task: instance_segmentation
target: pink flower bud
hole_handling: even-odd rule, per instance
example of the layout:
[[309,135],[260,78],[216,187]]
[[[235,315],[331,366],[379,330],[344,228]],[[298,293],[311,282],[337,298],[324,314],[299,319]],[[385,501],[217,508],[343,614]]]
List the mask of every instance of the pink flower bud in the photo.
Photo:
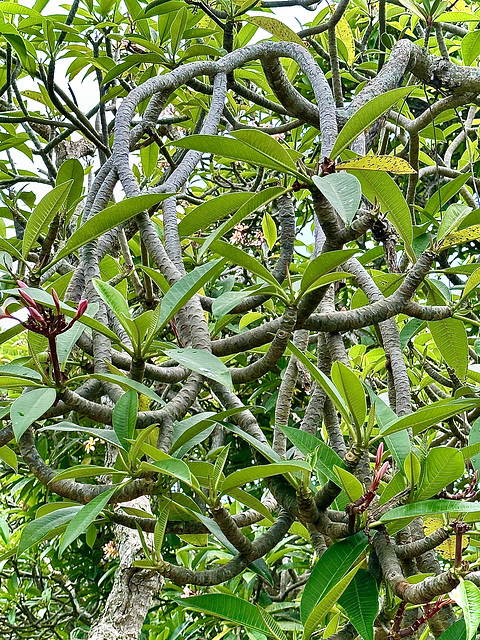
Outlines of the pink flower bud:
[[22,288],[19,288],[19,293],[23,303],[28,307],[32,307],[38,310],[38,306],[37,304],[30,295],[25,292]]
[[60,315],[61,312],[60,307],[60,301],[58,296],[54,288],[51,289],[51,294],[53,298],[56,307],[57,313],[57,315]]
[[74,318],[73,317],[73,322],[79,319],[85,312],[88,306],[88,300],[86,299],[81,299],[79,302],[76,314]]
[[42,325],[40,326],[46,327],[46,323],[45,320],[38,310],[33,307],[28,307],[28,310],[31,317],[32,318],[36,321]]
[[386,474],[390,466],[390,464],[387,460],[381,467],[377,473],[379,481],[385,474]]
[[377,450],[376,457],[376,462],[375,467],[377,470],[380,466],[383,453],[384,449],[384,444],[385,443],[381,442]]
[[26,288],[27,286],[27,284],[22,281],[18,280],[15,282],[17,282],[17,286],[20,288]]

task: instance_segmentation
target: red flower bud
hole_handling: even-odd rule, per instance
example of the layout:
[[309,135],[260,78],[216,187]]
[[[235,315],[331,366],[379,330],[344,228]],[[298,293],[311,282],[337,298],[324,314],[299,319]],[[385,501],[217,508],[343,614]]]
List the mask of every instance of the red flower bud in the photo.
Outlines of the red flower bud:
[[81,299],[79,302],[76,314],[75,315],[72,322],[73,322],[79,319],[85,312],[88,306],[88,300],[86,299]]
[[384,445],[383,442],[381,442],[377,450],[376,457],[376,462],[375,467],[377,470],[380,466],[383,453],[384,449]]
[[28,310],[31,317],[32,318],[36,321],[42,325],[40,326],[47,327],[46,322],[42,315],[40,314],[38,310],[33,307],[28,307]]
[[22,281],[18,280],[15,282],[17,282],[17,286],[20,288],[26,288],[27,286],[27,284]]
[[23,303],[28,307],[32,307],[36,309],[38,312],[38,306],[37,304],[30,295],[25,292],[22,288],[19,288],[19,293]]
[[51,294],[53,298],[56,307],[57,313],[57,315],[60,315],[61,312],[60,307],[60,301],[58,296],[54,288],[51,289]]

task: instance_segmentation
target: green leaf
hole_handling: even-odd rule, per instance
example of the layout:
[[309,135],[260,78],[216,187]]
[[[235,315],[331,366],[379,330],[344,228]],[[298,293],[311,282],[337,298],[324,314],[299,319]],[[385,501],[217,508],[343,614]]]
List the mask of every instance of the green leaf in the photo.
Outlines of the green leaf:
[[126,377],[127,376],[112,374],[105,374],[101,373],[99,374],[92,374],[84,376],[78,376],[73,380],[80,380],[86,378],[93,378],[108,382],[112,382],[117,384],[126,391],[132,389],[163,405],[162,399],[150,388],[143,384]]
[[312,454],[316,449],[317,453],[315,464],[316,469],[330,480],[338,485],[338,476],[335,474],[334,467],[344,468],[344,462],[333,449],[313,435],[297,428],[278,425],[279,427],[298,450],[305,455]]
[[337,475],[351,502],[354,502],[364,494],[365,490],[362,484],[355,476],[345,469],[340,467],[335,466],[334,469]]
[[98,495],[80,509],[73,517],[70,521],[61,540],[59,548],[59,557],[62,555],[65,549],[85,531],[107,504],[110,499],[118,489],[114,487]]
[[480,591],[476,585],[470,581],[462,580],[459,586],[457,598],[459,604],[463,611],[466,625],[466,636],[467,640],[471,640],[476,635],[478,627],[480,623]]
[[444,514],[475,513],[480,512],[480,503],[476,502],[469,502],[461,500],[456,500],[432,499],[409,504],[391,509],[380,517],[380,522],[388,522],[405,518],[412,518],[429,515]]
[[56,187],[44,196],[32,212],[29,217],[25,228],[22,246],[22,254],[25,259],[44,228],[50,224],[55,216],[60,210],[66,200],[74,181],[69,181]]
[[381,94],[372,99],[356,111],[346,123],[339,134],[330,155],[333,160],[338,156],[364,131],[377,119],[401,100],[402,100],[416,88],[415,86],[410,86],[391,90]]
[[274,277],[262,263],[258,260],[237,247],[221,240],[216,240],[212,245],[212,250],[216,253],[227,258],[229,262],[240,265],[248,271],[256,275],[265,281],[275,286],[280,291],[282,291],[279,284]]
[[271,633],[265,624],[257,608],[249,602],[239,597],[222,593],[212,593],[207,595],[192,596],[188,598],[176,600],[177,604],[190,610],[199,612],[225,620],[232,622],[240,626],[271,636]]
[[51,407],[55,401],[56,397],[56,391],[52,388],[41,388],[32,390],[23,394],[14,401],[10,409],[10,415],[13,429],[17,443],[23,433]]
[[471,292],[475,290],[480,282],[480,267],[472,273],[466,282],[462,293],[461,298],[462,299],[466,298]]
[[298,176],[300,176],[293,161],[285,149],[269,135],[255,130],[242,130],[233,133],[234,138],[225,136],[207,135],[190,135],[174,142],[175,146],[191,149],[257,165]]
[[13,469],[16,473],[18,470],[18,464],[17,457],[14,451],[5,445],[0,448],[0,459]]
[[215,222],[236,211],[243,205],[252,198],[252,194],[248,192],[234,192],[220,195],[207,201],[196,207],[190,212],[179,222],[178,229],[180,236],[189,236],[201,230],[205,230]]
[[166,199],[173,194],[168,193],[162,194],[151,194],[138,196],[126,199],[105,209],[89,218],[80,228],[72,234],[65,245],[49,264],[50,266],[72,253],[80,247],[96,239],[108,231],[124,223],[133,217]]
[[452,318],[446,318],[432,322],[428,322],[428,327],[435,343],[447,365],[455,370],[456,375],[462,380],[464,380],[467,372],[468,364],[468,342],[464,323],[460,320]]
[[359,207],[362,195],[362,190],[360,182],[355,176],[348,173],[334,173],[321,177],[313,175],[313,181],[315,185],[337,212],[346,224],[349,225],[355,216]]
[[225,262],[223,259],[217,259],[198,266],[177,281],[168,291],[163,298],[161,304],[160,315],[157,324],[157,331],[160,331],[173,316],[216,274],[221,270]]
[[211,353],[207,351],[199,349],[191,349],[183,348],[181,349],[167,349],[164,351],[169,357],[183,365],[187,368],[208,378],[220,383],[230,390],[234,390],[230,371],[220,359]]
[[309,640],[324,618],[338,601],[338,600],[352,580],[359,569],[359,566],[356,566],[345,576],[336,583],[334,585],[330,591],[318,602],[304,624],[304,629],[303,640]]
[[265,624],[269,630],[271,636],[277,640],[288,640],[287,637],[279,625],[276,621],[267,611],[263,609],[257,604],[257,608]]
[[84,171],[81,162],[75,158],[70,158],[61,164],[58,170],[56,181],[57,185],[72,181],[71,187],[67,196],[66,202],[65,203],[67,211],[81,198],[83,189]]
[[126,473],[109,467],[96,466],[92,465],[77,465],[68,469],[62,470],[55,475],[50,482],[54,482],[67,479],[76,478],[95,477],[101,475],[108,475],[119,474],[124,476],[128,475]]
[[462,476],[465,470],[464,458],[460,450],[446,447],[435,447],[430,450],[427,456],[424,476],[421,485],[415,493],[415,498],[419,500],[432,497],[442,489]]
[[270,251],[275,244],[277,239],[277,230],[275,222],[268,212],[265,212],[263,216],[262,223],[262,230],[268,246]]
[[242,16],[242,20],[244,20],[259,27],[264,30],[270,33],[281,41],[293,42],[302,46],[305,47],[305,45],[301,38],[289,27],[279,20],[265,15],[260,16],[254,15],[256,16]]
[[466,183],[470,176],[468,173],[458,176],[449,182],[448,182],[439,189],[435,191],[429,199],[424,210],[433,215],[439,211],[444,204],[445,204],[458,193],[462,186]]
[[[114,288],[106,282],[97,279],[93,279],[94,288],[105,303],[120,321],[122,314],[128,318],[130,318],[130,313],[127,301],[125,299],[118,289]],[[124,327],[129,334],[129,332],[126,326]]]
[[212,489],[215,495],[222,477],[225,463],[226,463],[230,448],[230,443],[222,448],[220,450],[216,455],[216,457],[212,477]]
[[316,563],[304,588],[301,601],[300,611],[301,619],[304,624],[316,606],[346,574],[349,569],[368,545],[368,540],[363,531],[338,542],[329,547]]
[[378,587],[375,579],[371,573],[364,569],[360,569],[356,574],[340,598],[338,603],[345,611],[349,620],[354,626],[361,637],[365,640],[374,640],[374,622],[379,610],[379,598]]
[[354,170],[349,171],[358,178],[361,184],[363,194],[373,203],[377,200],[382,211],[394,226],[407,246],[410,247],[413,239],[413,229],[410,211],[407,203],[401,191],[396,183],[387,173],[381,172],[374,172]]
[[470,409],[477,404],[473,401],[455,401],[449,400],[448,402],[440,401],[419,409],[414,413],[398,418],[391,422],[381,429],[380,435],[383,436],[411,427],[416,435],[426,429],[461,412]]
[[141,470],[154,471],[161,474],[170,476],[176,479],[184,482],[192,486],[192,477],[189,469],[186,463],[176,458],[168,458],[151,463],[143,462],[139,465]]
[[302,293],[306,291],[322,276],[334,270],[348,260],[356,253],[356,249],[349,249],[345,250],[328,251],[308,262],[307,266],[301,280],[300,290]]
[[333,382],[342,395],[358,428],[364,425],[367,413],[365,392],[364,388],[360,380],[355,373],[341,362],[337,361],[332,365],[331,376]]
[[130,389],[116,402],[112,415],[112,426],[120,442],[126,447],[128,446],[127,440],[134,438],[138,407],[138,396],[136,390]]
[[462,617],[455,622],[444,631],[437,640],[467,640],[466,633],[465,619],[466,618]]
[[359,169],[373,171],[387,171],[399,175],[414,174],[416,172],[407,161],[397,156],[381,156],[369,155],[364,157],[354,158],[336,164],[336,170]]
[[68,421],[62,421],[62,422],[52,425],[45,426],[38,430],[40,432],[47,431],[74,432],[85,433],[92,436],[97,437],[107,442],[120,449],[124,449],[115,432],[109,429],[101,429],[85,426],[80,426]]
[[45,539],[48,535],[58,531],[61,527],[66,525],[82,508],[82,506],[73,506],[55,510],[27,523],[23,529],[19,541],[17,553],[17,558],[31,547]]
[[289,342],[288,348],[307,369],[318,384],[321,386],[332,401],[337,409],[342,415],[346,422],[350,419],[348,408],[339,391],[326,375],[313,363],[308,359],[306,355],[299,350],[292,342]]
[[288,473],[299,471],[310,470],[311,468],[307,462],[298,460],[300,461],[290,462],[272,463],[268,465],[258,465],[233,472],[233,473],[226,477],[221,487],[222,493],[227,493],[230,489],[238,487],[254,481],[277,475],[282,475]]
[[463,37],[461,41],[462,61],[465,66],[470,66],[476,59],[480,54],[480,31],[476,29],[473,31],[469,32]]
[[446,236],[454,231],[459,226],[462,221],[472,210],[472,208],[462,204],[452,204],[447,209],[442,218],[436,237],[437,241],[441,241]]
[[165,506],[161,510],[159,514],[157,522],[154,529],[154,547],[156,552],[157,558],[161,559],[161,550],[168,520],[170,509],[170,502],[167,502]]

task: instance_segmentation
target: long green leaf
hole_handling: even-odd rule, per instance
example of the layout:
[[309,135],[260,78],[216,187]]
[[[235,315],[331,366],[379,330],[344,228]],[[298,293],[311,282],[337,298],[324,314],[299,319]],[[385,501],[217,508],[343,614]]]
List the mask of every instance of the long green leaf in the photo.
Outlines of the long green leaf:
[[114,474],[127,475],[126,473],[109,467],[105,467],[90,465],[77,465],[72,468],[63,470],[55,475],[51,482],[55,482],[60,480],[90,477],[95,477],[101,475],[110,475]]
[[374,640],[374,622],[379,610],[379,596],[377,582],[371,573],[363,568],[358,571],[339,599],[338,603],[345,611],[350,621],[354,626],[361,637],[365,640]]
[[280,187],[269,187],[259,192],[254,194],[251,198],[240,207],[237,212],[230,217],[216,229],[206,238],[199,251],[201,257],[215,241],[223,236],[236,225],[262,207],[270,203],[278,198],[288,190]]
[[75,432],[84,433],[101,439],[120,449],[124,449],[123,445],[120,442],[115,432],[109,429],[101,429],[85,426],[80,426],[68,421],[64,421],[59,423],[46,426],[38,430],[39,432],[48,431],[71,432]]
[[377,200],[380,205],[382,212],[385,213],[398,232],[408,248],[410,248],[413,238],[413,229],[410,211],[407,203],[400,189],[393,179],[386,172],[375,172],[356,170],[349,170],[349,172],[358,178],[361,184],[363,194],[373,203]]
[[100,513],[117,490],[117,486],[110,489],[98,495],[80,509],[70,521],[60,543],[59,552],[60,557],[66,548],[83,533],[96,518],[99,513]]
[[222,493],[227,493],[232,488],[238,487],[254,481],[277,475],[282,475],[287,473],[311,469],[310,465],[303,461],[287,462],[273,463],[266,465],[260,465],[236,471],[226,477],[221,486]]
[[316,449],[317,453],[315,464],[316,469],[330,480],[338,485],[338,476],[335,474],[334,467],[344,468],[344,462],[333,449],[313,435],[297,428],[284,426],[279,426],[296,448],[305,455],[312,454]]
[[444,185],[438,190],[433,193],[429,199],[424,210],[433,215],[437,213],[441,208],[445,204],[458,193],[462,186],[466,183],[470,176],[468,173],[458,176]]
[[196,207],[183,218],[179,223],[178,230],[181,237],[191,235],[200,230],[205,230],[213,223],[238,210],[244,204],[252,198],[253,194],[248,192],[234,192],[220,195],[207,201]]
[[53,189],[46,195],[41,200],[32,212],[28,220],[25,228],[22,246],[22,254],[25,259],[42,231],[42,229],[50,224],[55,216],[60,210],[66,200],[74,181],[69,181],[61,184]]
[[138,408],[138,396],[136,390],[130,389],[116,402],[112,415],[112,426],[120,442],[127,447],[127,440],[134,437]]
[[457,600],[463,611],[466,625],[466,636],[467,640],[471,640],[476,635],[478,627],[480,623],[480,590],[473,582],[462,580],[459,586]]
[[463,204],[452,204],[447,209],[443,215],[438,230],[436,239],[438,243],[445,237],[457,229],[460,224],[472,210],[472,208]]
[[468,366],[468,341],[464,323],[460,320],[453,318],[446,318],[432,322],[428,322],[428,327],[435,343],[441,355],[448,366],[454,369],[458,377],[462,380],[465,378]]
[[151,471],[172,477],[188,484],[188,485],[192,485],[192,477],[189,469],[186,463],[176,458],[170,458],[168,459],[160,460],[153,463],[142,462],[140,466],[141,469]]
[[66,524],[78,513],[82,506],[73,506],[55,510],[27,523],[23,529],[19,541],[17,553],[17,558],[30,548],[43,540],[50,534]]
[[271,634],[255,605],[239,597],[222,593],[213,593],[204,595],[191,597],[184,599],[178,599],[177,604],[190,610],[199,612],[232,622],[238,625],[264,634],[270,636]]
[[130,318],[130,314],[129,307],[127,302],[119,290],[105,282],[97,279],[93,279],[93,284],[97,292],[106,304],[112,311],[119,320],[122,314],[129,318]]
[[358,428],[364,425],[367,413],[365,391],[359,377],[350,369],[341,362],[337,361],[332,366],[331,377],[337,389],[339,390],[347,404]]
[[172,195],[167,193],[165,194],[153,194],[143,195],[127,199],[121,202],[111,206],[93,216],[82,225],[78,230],[74,232],[65,245],[49,264],[50,266],[72,253],[83,245],[96,239],[108,231],[122,224],[143,211],[159,203]]
[[317,603],[308,617],[304,624],[304,629],[303,640],[309,640],[324,618],[338,601],[338,600],[352,580],[359,569],[359,566],[356,566],[346,575],[333,585],[330,591]]
[[250,272],[258,276],[267,282],[273,285],[278,289],[281,290],[280,286],[274,277],[262,263],[258,260],[237,247],[221,240],[216,240],[212,245],[212,250],[235,264],[241,266]]
[[421,408],[414,413],[398,418],[381,429],[380,435],[385,436],[410,427],[414,430],[415,435],[428,428],[461,412],[470,409],[478,404],[473,400],[453,401],[441,401]]
[[368,545],[368,540],[363,531],[334,544],[326,550],[314,567],[304,589],[301,601],[300,611],[302,623],[305,623],[319,601],[329,593],[335,584],[343,578],[351,566]]
[[465,471],[465,467],[463,455],[460,450],[446,447],[434,447],[428,453],[425,465],[425,473],[421,484],[415,494],[415,499],[420,500],[432,497],[441,490],[445,488],[451,483],[459,479]]
[[166,324],[186,303],[194,295],[221,269],[226,260],[218,259],[198,266],[190,272],[178,280],[168,291],[162,299],[160,314],[157,324],[157,331],[160,331]]
[[326,252],[320,255],[309,262],[302,277],[300,288],[302,293],[308,290],[318,279],[334,270],[349,259],[356,253],[356,249],[349,249],[345,250],[339,250]]
[[377,96],[358,109],[346,123],[339,134],[330,155],[333,160],[339,155],[364,131],[376,120],[415,89],[414,85],[391,90]]
[[10,414],[12,426],[17,442],[23,433],[52,406],[56,398],[56,390],[52,388],[43,388],[39,389],[35,389],[23,394],[14,401],[10,409]]
[[253,129],[233,132],[234,138],[225,136],[205,135],[190,135],[174,142],[175,146],[213,154],[265,167],[298,176],[302,175],[297,170],[295,164],[286,150],[268,134]]
[[191,370],[217,382],[225,386],[230,390],[234,390],[230,371],[220,359],[211,353],[207,351],[199,349],[185,349],[168,349],[164,352],[170,357]]
[[380,522],[388,522],[405,518],[412,518],[420,516],[434,515],[443,513],[445,514],[476,513],[480,512],[480,503],[476,502],[469,502],[461,500],[456,500],[432,499],[409,504],[392,509],[380,517]]
[[141,383],[121,375],[99,373],[101,374],[93,374],[82,376],[78,376],[72,380],[82,380],[86,378],[93,378],[107,382],[112,382],[119,385],[120,387],[126,391],[132,389],[146,396],[155,401],[163,404],[162,400],[152,389]]
[[308,370],[318,384],[322,387],[346,421],[350,420],[348,408],[339,391],[326,375],[307,358],[305,354],[298,349],[292,342],[289,342],[288,348],[300,361]]

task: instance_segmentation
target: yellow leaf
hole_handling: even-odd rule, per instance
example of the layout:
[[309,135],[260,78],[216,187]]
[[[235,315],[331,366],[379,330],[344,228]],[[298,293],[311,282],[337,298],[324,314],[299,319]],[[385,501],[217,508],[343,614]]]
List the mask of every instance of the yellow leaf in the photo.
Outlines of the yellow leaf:
[[[436,552],[443,558],[449,560],[455,560],[456,535],[452,535],[445,541],[436,547]],[[429,535],[444,526],[444,524],[441,518],[430,517],[426,517],[423,522],[425,535]],[[463,536],[463,548],[465,549],[469,544],[469,536]]]
[[460,231],[452,233],[446,236],[437,248],[440,251],[463,243],[480,239],[480,225],[474,225],[472,226]]
[[343,16],[336,26],[335,30],[337,38],[342,41],[346,48],[348,53],[348,57],[347,61],[350,66],[353,62],[355,57],[355,44],[353,34],[349,24],[347,20]]
[[337,170],[348,169],[360,169],[374,171],[387,171],[399,175],[417,173],[406,160],[395,156],[367,156],[351,159],[343,162],[337,163],[336,168]]
[[293,42],[301,45],[306,48],[304,43],[298,35],[293,30],[277,19],[265,16],[249,16],[242,19],[263,29],[283,41]]

